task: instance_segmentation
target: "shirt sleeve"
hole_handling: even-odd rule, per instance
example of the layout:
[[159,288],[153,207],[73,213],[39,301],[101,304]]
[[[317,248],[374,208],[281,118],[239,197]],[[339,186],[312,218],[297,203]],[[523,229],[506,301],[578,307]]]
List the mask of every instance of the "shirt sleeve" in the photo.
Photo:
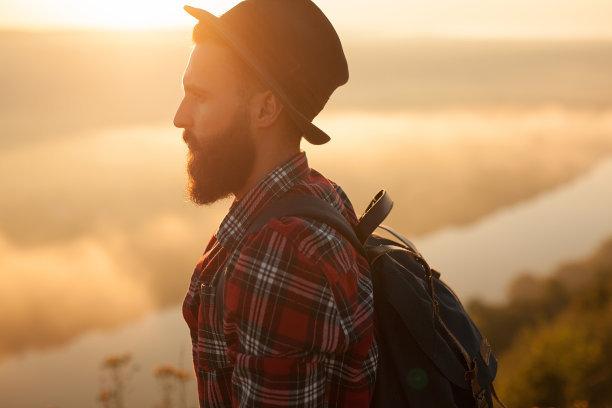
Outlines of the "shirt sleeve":
[[295,217],[284,217],[279,220],[272,220],[245,243],[225,284],[224,330],[230,359],[235,363],[232,378],[232,397],[234,406],[282,407],[316,407],[325,406],[329,360],[331,356],[342,355],[360,334],[351,329],[355,326],[353,321],[358,314],[357,281],[358,270],[352,245],[340,241],[337,235],[314,232],[302,219]]

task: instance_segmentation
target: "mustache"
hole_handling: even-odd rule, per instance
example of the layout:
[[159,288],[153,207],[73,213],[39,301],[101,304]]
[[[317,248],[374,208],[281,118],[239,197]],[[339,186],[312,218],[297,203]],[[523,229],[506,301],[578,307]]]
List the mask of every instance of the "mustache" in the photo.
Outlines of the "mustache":
[[187,145],[190,150],[195,151],[199,150],[200,147],[197,139],[193,134],[193,133],[188,130],[184,129],[182,136],[184,141]]

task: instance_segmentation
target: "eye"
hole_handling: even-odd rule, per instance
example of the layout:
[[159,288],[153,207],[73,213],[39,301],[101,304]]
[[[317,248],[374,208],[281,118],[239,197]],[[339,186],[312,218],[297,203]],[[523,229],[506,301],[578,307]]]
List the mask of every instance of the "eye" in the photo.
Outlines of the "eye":
[[201,101],[205,99],[204,95],[197,93],[191,92],[190,95],[192,98],[198,101]]
[[188,89],[186,92],[186,96],[188,96],[198,101],[201,101],[206,99],[206,98],[205,94],[196,90],[194,90]]

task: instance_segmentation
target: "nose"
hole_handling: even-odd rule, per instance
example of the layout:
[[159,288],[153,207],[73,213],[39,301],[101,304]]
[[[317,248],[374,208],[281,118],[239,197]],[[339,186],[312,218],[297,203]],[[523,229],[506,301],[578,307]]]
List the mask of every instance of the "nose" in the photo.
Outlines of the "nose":
[[189,116],[188,111],[186,108],[185,99],[183,98],[175,114],[173,122],[174,126],[178,128],[187,128],[189,125]]

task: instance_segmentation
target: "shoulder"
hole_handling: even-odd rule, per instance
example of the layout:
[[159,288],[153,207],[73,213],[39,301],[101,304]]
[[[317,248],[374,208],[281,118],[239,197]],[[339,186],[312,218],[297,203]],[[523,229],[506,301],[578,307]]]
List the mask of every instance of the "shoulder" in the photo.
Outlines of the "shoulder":
[[306,264],[315,269],[326,269],[340,271],[351,271],[363,266],[364,260],[351,243],[338,231],[325,223],[297,216],[285,216],[271,219],[257,231],[248,237],[244,247],[247,252],[256,253],[260,256],[274,257],[283,252],[284,256],[292,258],[292,262]]
[[352,225],[356,225],[357,221],[357,217],[355,213],[354,208],[348,196],[341,186],[311,167],[309,176],[303,179],[292,188],[293,192],[317,196],[328,202],[338,210]]

